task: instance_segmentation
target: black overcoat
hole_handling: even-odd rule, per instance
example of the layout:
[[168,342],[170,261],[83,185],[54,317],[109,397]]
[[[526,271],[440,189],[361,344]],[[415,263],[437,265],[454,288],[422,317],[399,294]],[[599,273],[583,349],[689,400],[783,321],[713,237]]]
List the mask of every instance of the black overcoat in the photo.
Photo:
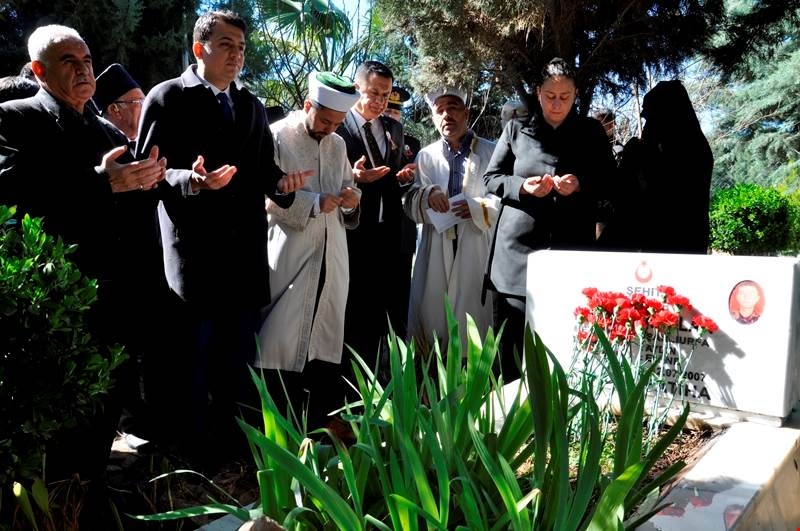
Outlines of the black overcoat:
[[[614,157],[603,127],[597,120],[570,114],[559,127],[553,128],[544,121],[540,113],[535,113],[526,121],[512,120],[508,122],[498,142],[484,177],[488,191],[502,198],[502,209],[497,223],[487,270],[488,277],[494,290],[505,294],[525,297],[527,255],[534,251],[548,248],[561,249],[588,249],[594,246],[597,200],[615,169]],[[520,189],[527,176],[575,174],[580,182],[580,191],[567,196],[561,196],[554,190],[543,198],[520,194]]]
[[[274,147],[264,107],[247,89],[231,85],[230,91],[236,118],[233,124],[226,123],[215,95],[195,74],[196,65],[192,65],[180,76],[157,85],[148,93],[142,113],[137,153],[139,157],[146,155],[152,146],[157,146],[167,161],[166,191],[158,209],[166,273],[170,288],[182,299],[196,306],[223,312],[230,308],[260,308],[270,302],[267,254],[267,222],[265,208],[265,195],[285,209],[291,205],[295,194],[280,195],[276,187],[283,173],[274,161]],[[199,156],[203,156],[205,170],[212,171],[225,164],[236,165],[237,171],[229,184],[219,190],[205,190],[193,195],[188,188],[192,165]]]

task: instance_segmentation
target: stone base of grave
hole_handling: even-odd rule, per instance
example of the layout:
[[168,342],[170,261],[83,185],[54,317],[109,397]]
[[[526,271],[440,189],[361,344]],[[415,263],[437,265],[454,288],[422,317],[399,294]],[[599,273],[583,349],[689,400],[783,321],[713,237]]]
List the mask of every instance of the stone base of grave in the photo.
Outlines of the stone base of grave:
[[668,494],[665,501],[673,503],[637,529],[644,531],[676,531],[695,530],[712,531],[787,530],[800,528],[800,403],[782,426],[756,421],[733,422],[713,445],[681,478]]

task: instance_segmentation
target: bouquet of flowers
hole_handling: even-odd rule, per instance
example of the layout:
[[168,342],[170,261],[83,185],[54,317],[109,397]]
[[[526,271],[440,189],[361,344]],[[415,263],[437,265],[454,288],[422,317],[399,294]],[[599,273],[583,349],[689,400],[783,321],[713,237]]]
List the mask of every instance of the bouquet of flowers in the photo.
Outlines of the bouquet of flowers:
[[[694,393],[694,386],[687,384],[687,375],[695,376],[688,371],[696,345],[707,345],[707,336],[717,331],[718,327],[714,321],[696,311],[688,298],[679,294],[671,286],[657,286],[658,298],[650,298],[642,293],[627,294],[588,288],[582,290],[588,302],[575,310],[577,325],[574,353],[570,374],[573,383],[582,382],[598,400],[606,390],[617,369],[629,370],[635,380],[656,364],[649,381],[645,384],[650,400],[646,440],[650,440],[664,423],[675,399],[679,397],[682,403]],[[609,364],[607,355],[609,348],[622,364]],[[605,410],[610,416],[612,400],[605,400],[609,407]]]

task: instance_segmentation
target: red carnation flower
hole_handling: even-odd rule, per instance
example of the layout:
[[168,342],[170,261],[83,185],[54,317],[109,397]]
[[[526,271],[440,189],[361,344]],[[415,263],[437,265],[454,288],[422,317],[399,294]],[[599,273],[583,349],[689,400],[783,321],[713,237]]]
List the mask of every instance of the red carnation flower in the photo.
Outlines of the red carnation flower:
[[657,287],[657,290],[663,294],[668,297],[671,296],[675,295],[675,291],[674,287],[661,285]]
[[650,320],[650,325],[661,330],[665,330],[677,326],[679,319],[679,314],[665,310],[661,310],[653,315]]
[[714,320],[701,314],[696,314],[692,319],[692,324],[696,327],[709,332],[707,333],[714,333],[718,331],[719,327]]
[[692,310],[692,306],[688,298],[684,296],[680,295],[671,295],[667,297],[666,302],[671,305],[677,306],[683,309]]

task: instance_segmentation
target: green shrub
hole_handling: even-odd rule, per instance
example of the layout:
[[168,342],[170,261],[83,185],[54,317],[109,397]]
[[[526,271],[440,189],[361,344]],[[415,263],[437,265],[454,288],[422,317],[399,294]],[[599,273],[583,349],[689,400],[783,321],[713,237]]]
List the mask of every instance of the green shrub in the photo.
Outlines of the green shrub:
[[774,188],[766,188],[750,183],[741,183],[732,187],[718,191],[712,201],[710,212],[711,246],[714,250],[742,255],[766,255],[777,254],[796,247],[796,232],[797,216],[795,204],[786,196]]
[[124,357],[119,347],[107,352],[85,330],[84,315],[96,298],[96,282],[85,277],[69,259],[71,249],[60,240],[42,232],[42,219],[26,216],[18,223],[13,218],[16,209],[0,205],[0,486],[8,488],[13,480],[29,485],[33,479],[42,477],[43,455],[46,443],[58,436],[60,430],[73,427],[99,405],[98,399],[111,385],[110,372]]
[[790,192],[787,196],[789,200],[792,217],[791,226],[791,235],[790,240],[783,254],[792,255],[798,255],[800,252],[800,187]]

